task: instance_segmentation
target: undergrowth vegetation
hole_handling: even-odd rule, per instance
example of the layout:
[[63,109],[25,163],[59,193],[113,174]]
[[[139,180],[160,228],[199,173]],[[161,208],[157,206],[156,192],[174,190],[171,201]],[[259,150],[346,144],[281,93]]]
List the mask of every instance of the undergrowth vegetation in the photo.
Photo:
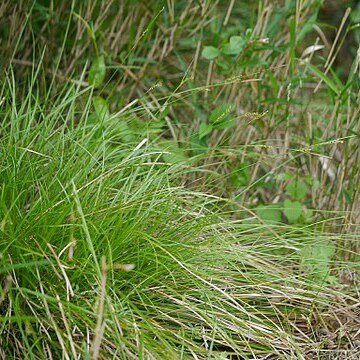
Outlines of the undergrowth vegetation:
[[[0,7],[1,60],[0,97],[0,359],[36,359],[357,359],[359,355],[359,257],[360,161],[359,26],[360,6],[356,1],[335,5],[331,0],[243,1],[34,1],[4,2]],[[333,25],[328,11],[342,14]]]

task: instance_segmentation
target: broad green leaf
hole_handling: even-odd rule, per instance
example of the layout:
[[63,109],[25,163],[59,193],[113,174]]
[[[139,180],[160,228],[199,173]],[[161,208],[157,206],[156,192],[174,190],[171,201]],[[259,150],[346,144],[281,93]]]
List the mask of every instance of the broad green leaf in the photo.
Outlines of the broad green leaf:
[[105,78],[106,74],[106,67],[105,63],[104,56],[100,55],[91,66],[88,79],[89,83],[95,87],[99,87],[103,82]]
[[242,49],[242,48],[245,43],[245,40],[241,37],[243,36],[232,36],[230,39],[230,45],[232,49],[237,50]]
[[116,130],[117,136],[119,140],[125,143],[130,143],[136,140],[136,133],[135,129],[130,128],[128,124],[125,120],[118,118],[116,124]]
[[198,40],[194,37],[188,37],[190,38],[183,37],[185,38],[180,38],[178,41],[179,46],[182,46],[187,48],[188,49],[195,47],[196,47],[197,42]]
[[109,119],[110,114],[107,102],[100,96],[94,96],[93,101],[95,112],[99,120],[106,120],[108,117]]
[[293,176],[293,175],[287,172],[283,172],[285,173],[280,173],[275,176],[276,181],[277,180],[284,181],[290,180]]
[[210,124],[214,124],[220,121],[221,121],[228,116],[232,110],[232,105],[230,104],[223,104],[219,106],[212,111],[209,117],[209,122]]
[[250,165],[248,164],[242,164],[236,168],[235,169],[231,174],[230,177],[230,181],[233,186],[240,187],[246,186],[249,184],[251,175],[250,169]]
[[221,129],[233,127],[235,125],[234,120],[231,115],[233,108],[234,107],[230,104],[223,104],[214,109],[211,113],[209,117],[209,124],[211,124],[212,125],[214,129]]
[[188,158],[187,157],[184,150],[180,148],[176,142],[172,140],[163,140],[160,144],[161,148],[164,152],[162,155],[165,161],[169,163],[175,163],[184,161]]
[[302,200],[305,198],[308,191],[308,187],[307,186],[303,181],[299,180],[295,180],[291,182],[290,182],[287,187],[286,190],[289,196],[293,199],[298,200]]
[[212,60],[219,56],[219,50],[216,48],[212,46],[205,46],[202,52],[202,57],[203,57],[208,60]]
[[242,49],[245,43],[245,40],[240,36],[232,36],[230,39],[230,45],[232,49],[239,51]]
[[318,282],[323,282],[329,280],[330,265],[330,261],[335,251],[335,247],[331,242],[319,241],[319,242],[305,246],[301,253],[301,266],[312,278]]
[[246,41],[243,37],[239,36],[232,36],[230,39],[229,44],[226,45],[223,52],[226,54],[233,55],[239,55],[246,45]]
[[296,223],[302,214],[303,212],[302,204],[300,202],[296,201],[291,201],[287,199],[284,202],[284,213],[289,223],[292,224]]
[[303,212],[302,216],[305,222],[305,223],[309,224],[313,223],[313,210],[306,208],[302,210],[304,211]]
[[273,223],[280,223],[281,221],[281,211],[277,205],[260,205],[255,209],[258,216],[261,219],[266,223],[272,224]]
[[217,16],[215,17],[214,17],[210,23],[210,30],[212,34],[219,34],[221,30],[223,22],[221,18],[222,17]]
[[233,117],[229,117],[225,119],[224,120],[224,121],[219,122],[213,125],[214,129],[226,129],[231,128],[235,126],[235,121]]
[[200,140],[210,133],[213,129],[212,125],[204,122],[202,122],[199,127],[199,138]]
[[204,136],[201,140],[199,137],[199,135],[197,132],[192,134],[190,140],[191,146],[191,150],[193,155],[198,155],[202,154],[208,150],[207,138],[205,137]]

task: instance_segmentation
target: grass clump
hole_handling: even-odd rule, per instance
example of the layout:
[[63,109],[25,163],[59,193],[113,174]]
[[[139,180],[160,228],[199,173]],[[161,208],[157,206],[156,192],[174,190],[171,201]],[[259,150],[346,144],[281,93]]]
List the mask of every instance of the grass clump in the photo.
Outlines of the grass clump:
[[[317,346],[316,329],[299,330],[316,321],[317,314],[330,309],[338,294],[323,285],[330,267],[320,268],[320,282],[306,276],[310,263],[301,266],[301,241],[292,241],[290,228],[265,225],[233,223],[210,210],[223,207],[223,199],[186,189],[177,180],[192,171],[190,163],[164,163],[162,153],[145,141],[124,144],[115,138],[123,119],[132,115],[126,112],[106,119],[106,128],[101,121],[89,123],[93,101],[91,88],[81,91],[72,84],[48,107],[30,92],[21,102],[8,81],[3,88],[4,107],[2,128],[1,151],[3,159],[1,169],[1,259],[2,295],[1,299],[2,329],[2,357],[55,357],[60,353],[66,358],[90,357],[115,358],[175,358],[235,356],[249,358],[271,354],[279,358],[303,357]],[[310,230],[303,232],[304,241],[311,244],[319,236]],[[285,253],[291,259],[279,266]],[[319,263],[312,266],[310,270],[317,272]],[[84,98],[88,100],[80,112]]]
[[[319,1],[290,1],[274,5],[262,0],[239,10],[234,1],[194,2],[138,3],[108,1],[100,2],[22,3],[15,7],[6,2],[1,11],[15,16],[0,26],[4,39],[4,75],[0,79],[0,185],[0,358],[64,359],[301,359],[355,356],[359,345],[357,311],[359,257],[357,227],[358,181],[353,175],[358,170],[357,77],[358,58],[344,78],[344,69],[332,69],[334,50],[308,45],[314,30],[319,31],[316,15],[322,9]],[[339,29],[345,29],[347,15]],[[56,21],[55,14],[67,20]],[[314,59],[316,51],[324,52]]]

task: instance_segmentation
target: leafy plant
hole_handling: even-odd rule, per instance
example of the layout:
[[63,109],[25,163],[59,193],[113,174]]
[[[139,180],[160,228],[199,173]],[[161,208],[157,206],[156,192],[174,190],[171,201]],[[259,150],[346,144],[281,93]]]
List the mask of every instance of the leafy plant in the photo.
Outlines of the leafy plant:
[[210,124],[205,123],[207,122],[201,122],[199,128],[198,133],[200,141],[202,139],[212,132],[213,128],[214,127]]
[[93,63],[90,69],[88,79],[90,84],[94,86],[96,88],[100,87],[103,83],[106,76],[106,69],[105,60],[103,55],[100,55]]
[[220,53],[218,49],[212,46],[205,46],[203,49],[202,53],[202,57],[203,57],[208,60],[212,60],[216,59],[219,55]]
[[260,219],[269,224],[275,224],[280,223],[282,219],[282,215],[281,210],[278,204],[270,204],[266,205],[262,205],[258,206],[255,210]]
[[251,166],[248,162],[244,162],[244,163],[239,165],[231,172],[230,177],[230,181],[232,186],[237,187],[243,187],[249,185],[251,173]]
[[227,55],[239,55],[245,47],[247,43],[247,41],[241,36],[234,36],[230,37],[229,43],[226,44],[223,49],[222,52]]
[[[289,198],[284,200],[283,206],[284,208],[284,214],[289,224],[294,224],[311,221],[311,217],[312,215],[311,211],[306,208],[305,203],[306,198],[309,191],[308,184],[307,186],[306,182],[298,178],[294,178],[291,174],[286,174],[286,173],[281,176],[281,180],[288,180],[289,182],[286,188],[286,193]],[[307,181],[312,182],[313,180],[309,178]]]
[[308,188],[304,181],[297,179],[295,179],[289,183],[286,188],[287,193],[292,199],[297,200],[304,200],[308,191]]
[[94,110],[95,108],[95,113],[99,121],[103,122],[104,121],[108,119],[110,115],[110,113],[108,105],[105,99],[104,99],[100,96],[94,96],[93,100]]
[[334,254],[335,250],[334,245],[330,242],[320,241],[315,243],[311,244],[305,246],[301,252],[301,269],[312,279],[318,283],[325,283],[329,281],[333,282],[334,278],[330,276],[331,264],[331,259]]
[[160,149],[165,152],[163,152],[162,156],[166,162],[171,163],[183,162],[187,160],[188,158],[185,151],[178,146],[177,142],[176,142],[172,140],[163,140],[159,143]]
[[292,201],[288,199],[287,198],[284,202],[284,213],[289,223],[292,224],[297,223],[303,213],[303,205],[298,201]]
[[208,125],[212,127],[214,129],[221,129],[230,128],[234,126],[235,125],[234,120],[233,116],[232,118],[233,105],[229,104],[222,104],[214,109],[211,113],[208,120]]

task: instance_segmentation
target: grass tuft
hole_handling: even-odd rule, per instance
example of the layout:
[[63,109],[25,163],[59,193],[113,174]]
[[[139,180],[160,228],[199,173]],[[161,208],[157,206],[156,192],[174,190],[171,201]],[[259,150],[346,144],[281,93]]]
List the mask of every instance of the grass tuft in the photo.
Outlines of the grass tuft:
[[358,238],[359,191],[358,56],[349,68],[335,67],[346,35],[356,30],[351,10],[346,10],[332,41],[316,15],[322,14],[321,1],[256,2],[239,7],[235,1],[142,3],[107,1],[85,2],[21,2],[15,5],[6,1],[0,8],[2,42],[4,71],[0,83],[0,359],[299,359],[356,358],[359,349],[358,292],[359,251]]

